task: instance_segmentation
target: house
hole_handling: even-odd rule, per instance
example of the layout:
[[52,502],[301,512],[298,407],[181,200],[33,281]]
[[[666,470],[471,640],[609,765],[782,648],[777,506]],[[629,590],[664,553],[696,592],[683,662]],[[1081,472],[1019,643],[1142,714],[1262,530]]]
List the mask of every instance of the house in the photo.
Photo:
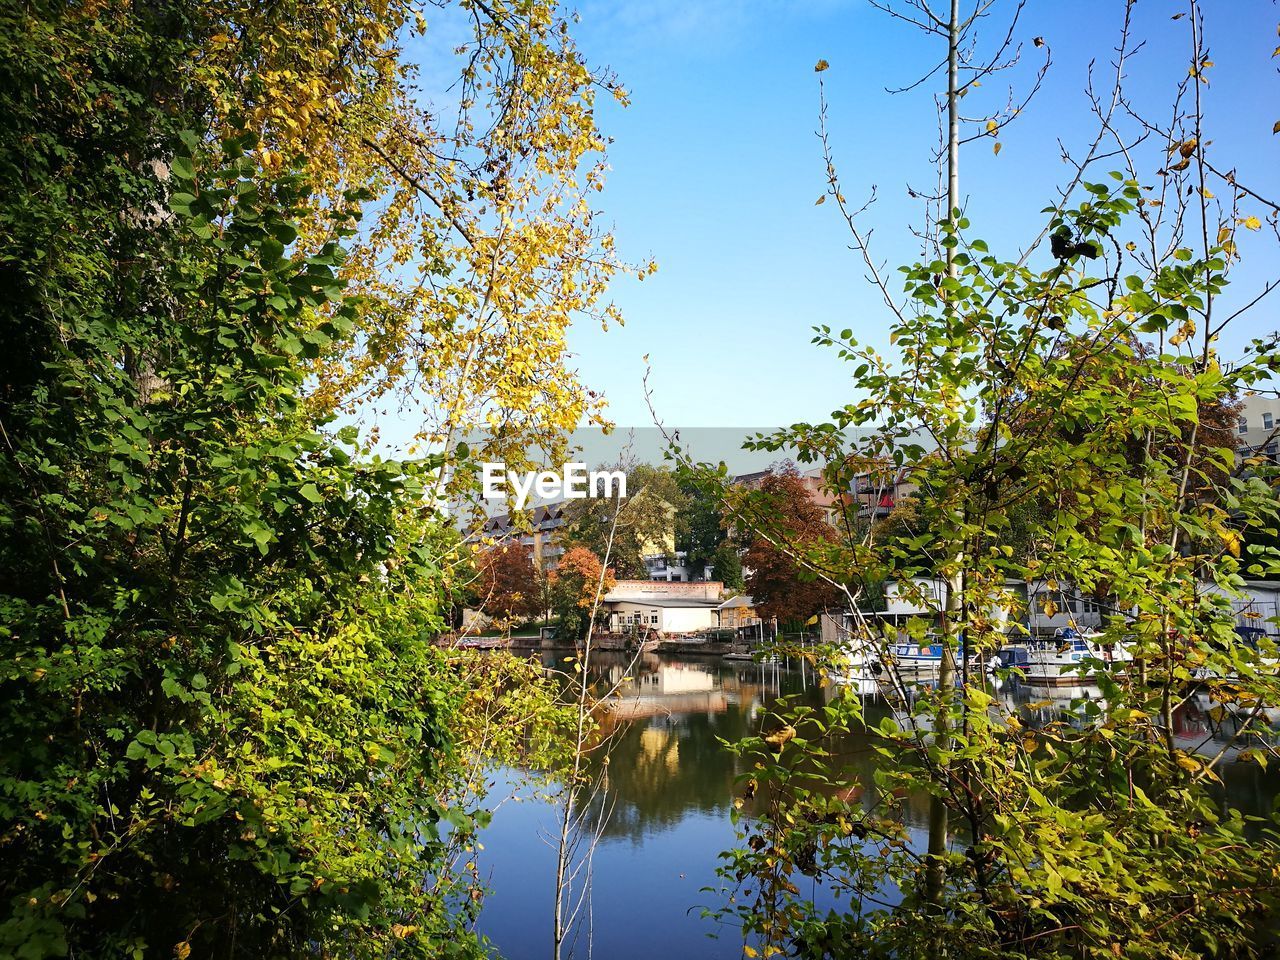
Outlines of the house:
[[718,609],[722,601],[723,584],[717,581],[696,582],[692,583],[640,580],[623,580],[617,582],[612,590],[602,598],[601,605],[607,615],[609,632],[628,632],[649,629],[666,634],[677,634],[712,629],[719,624]]
[[739,594],[724,601],[717,607],[718,615],[718,626],[725,628],[737,628],[758,622],[760,618],[755,608],[752,596]]

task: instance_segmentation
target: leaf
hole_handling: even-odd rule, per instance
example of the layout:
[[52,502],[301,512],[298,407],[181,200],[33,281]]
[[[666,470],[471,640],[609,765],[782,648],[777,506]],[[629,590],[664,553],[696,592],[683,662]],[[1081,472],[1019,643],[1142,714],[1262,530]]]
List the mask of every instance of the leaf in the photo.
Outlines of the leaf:
[[1257,216],[1250,216],[1238,221],[1250,231],[1258,231],[1261,227],[1261,222]]
[[830,65],[826,59],[819,59],[815,65],[814,71],[820,73],[826,71]]
[[993,154],[998,155],[1002,148],[1002,143],[997,141],[993,146]]
[[989,133],[994,133],[998,128],[998,122],[994,119],[988,119],[986,126],[986,131]]
[[299,491],[300,495],[312,503],[322,503],[324,498],[314,483],[309,482],[303,485]]
[[820,205],[824,203],[826,199],[826,194],[822,194],[815,202],[815,205]]

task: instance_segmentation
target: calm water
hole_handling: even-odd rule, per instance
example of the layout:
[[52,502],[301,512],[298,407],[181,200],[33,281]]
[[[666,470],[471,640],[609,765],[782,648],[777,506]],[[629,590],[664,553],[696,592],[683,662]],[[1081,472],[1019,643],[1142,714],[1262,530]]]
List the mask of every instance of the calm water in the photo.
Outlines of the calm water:
[[[742,957],[742,941],[737,931],[701,917],[702,908],[720,906],[720,896],[702,889],[721,886],[715,872],[720,852],[736,844],[729,817],[740,762],[720,744],[756,732],[776,697],[795,694],[816,705],[840,693],[816,684],[808,670],[706,659],[674,659],[648,655],[637,663],[613,721],[613,738],[604,797],[590,808],[589,821],[602,837],[594,853],[590,905],[573,956],[620,960]],[[478,929],[507,960],[546,960],[551,954],[558,809],[519,785],[513,775],[499,772],[493,798],[518,793],[500,805],[484,835],[479,862],[492,890],[485,903]],[[1249,813],[1268,811],[1280,783],[1252,763],[1223,768],[1229,802]],[[1189,701],[1176,717],[1180,746],[1214,752],[1230,732],[1230,718],[1213,722],[1213,705],[1202,699]],[[1057,719],[1073,697],[1096,695],[1096,687],[1005,691],[1005,696],[1022,704],[1026,721]],[[922,843],[927,810],[924,799],[907,807],[908,827]],[[603,655],[598,662],[600,680],[620,678],[628,660]],[[869,724],[874,725],[891,707],[875,696],[866,698]],[[842,753],[870,766],[873,755],[857,743],[842,744]],[[547,666],[560,666],[556,657],[547,655]]]

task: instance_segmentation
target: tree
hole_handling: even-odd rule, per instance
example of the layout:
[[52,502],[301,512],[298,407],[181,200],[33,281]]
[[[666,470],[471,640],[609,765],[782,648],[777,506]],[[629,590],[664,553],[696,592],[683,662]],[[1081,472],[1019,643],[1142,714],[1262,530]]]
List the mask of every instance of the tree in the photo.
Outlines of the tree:
[[831,584],[814,576],[802,558],[834,542],[834,531],[827,522],[824,511],[812,499],[794,464],[789,463],[771,470],[762,480],[750,500],[752,515],[764,521],[749,531],[743,563],[747,569],[746,586],[762,616],[775,618],[784,623],[801,623],[819,611],[840,605],[843,597]]
[[745,583],[742,562],[737,549],[730,541],[726,540],[719,545],[713,555],[711,563],[712,571],[712,579],[723,583],[728,590],[739,591],[745,589]]
[[[568,501],[565,508],[566,524],[562,535],[568,543],[583,545],[598,556],[609,554],[611,567],[617,576],[626,579],[648,579],[645,557],[664,556],[669,558],[673,555],[676,519],[684,505],[684,497],[670,470],[645,464],[622,464],[616,467],[600,466],[600,470],[623,469],[627,476],[627,496],[618,498],[590,497]],[[611,537],[613,549],[606,551]]]
[[540,611],[540,587],[531,548],[520,544],[498,544],[484,551],[479,558],[479,579],[475,588],[478,608],[491,618],[508,625],[537,615]]
[[578,640],[586,634],[592,609],[597,605],[598,599],[614,587],[615,581],[611,570],[603,571],[600,559],[595,553],[583,546],[576,546],[568,549],[562,554],[555,569],[548,574],[552,607],[558,619],[561,631],[567,639]]
[[[385,118],[368,91],[402,74],[392,36],[407,7],[396,4],[32,3],[0,9],[0,273],[7,293],[0,314],[6,349],[0,363],[0,817],[0,954],[20,956],[387,956],[477,955],[469,874],[452,859],[477,830],[476,776],[453,758],[544,750],[558,728],[546,685],[512,658],[471,659],[436,647],[447,558],[459,540],[422,507],[444,461],[388,462],[330,419],[324,360],[368,348],[379,301],[357,271],[383,228],[360,223],[384,183],[335,140]],[[490,49],[532,37],[509,7],[498,2]],[[506,704],[538,720],[531,740],[502,731]]]
[[682,495],[683,507],[676,516],[675,535],[675,550],[685,553],[685,562],[693,577],[701,577],[703,569],[712,567],[712,579],[724,582],[726,586],[735,589],[742,589],[743,583],[741,562],[736,549],[730,540],[720,499],[713,493],[687,476],[679,478],[678,483]]
[[[860,211],[847,207],[828,151],[829,186],[889,312],[892,357],[861,345],[852,329],[816,328],[816,340],[853,365],[854,398],[825,423],[799,424],[761,440],[760,449],[793,448],[824,464],[829,485],[842,489],[864,470],[911,470],[918,534],[880,539],[874,526],[843,545],[848,580],[829,549],[808,550],[803,565],[847,592],[855,621],[869,584],[930,578],[947,588],[928,612],[947,651],[935,685],[908,687],[865,617],[858,632],[887,665],[895,690],[911,690],[909,708],[876,729],[880,799],[865,810],[821,788],[853,774],[810,745],[867,725],[858,699],[842,697],[822,711],[783,709],[777,721],[801,736],[748,738],[742,745],[752,791],[766,798],[723,874],[733,891],[750,894],[728,908],[765,942],[761,952],[835,957],[1266,955],[1280,902],[1275,846],[1215,799],[1211,786],[1240,732],[1211,752],[1177,740],[1174,718],[1196,671],[1205,671],[1207,692],[1257,724],[1263,704],[1280,702],[1272,640],[1258,650],[1236,637],[1231,598],[1242,596],[1242,577],[1275,570],[1275,557],[1240,559],[1241,533],[1274,531],[1278,508],[1268,478],[1243,471],[1220,425],[1235,396],[1267,381],[1280,366],[1280,339],[1254,339],[1238,364],[1220,354],[1222,333],[1259,301],[1256,289],[1224,309],[1237,232],[1261,225],[1240,206],[1261,202],[1233,165],[1211,155],[1199,96],[1210,69],[1198,3],[1190,2],[1171,125],[1145,122],[1121,88],[1132,43],[1126,4],[1110,95],[1089,94],[1099,131],[1082,156],[1065,150],[1071,176],[1029,242],[1004,259],[973,232],[958,195],[959,99],[986,73],[973,59],[963,86],[959,67],[973,46],[959,41],[991,4],[968,18],[913,0],[890,10],[947,41],[945,208],[926,233],[925,257],[903,268],[901,296],[885,281],[868,249]],[[1007,638],[993,612],[1019,604],[1009,581],[1070,580],[1087,593],[1103,585],[1117,601],[1104,640],[1134,655],[1129,671],[1092,657],[1087,666],[1103,695],[1034,730],[991,696],[982,664]],[[857,894],[858,913],[821,910],[800,891],[799,872]],[[898,796],[929,797],[928,844],[922,851],[910,835]],[[901,904],[868,906],[889,885],[903,893]],[[1232,203],[1215,206],[1209,184],[1231,193]],[[1123,132],[1122,109],[1138,119],[1138,131]],[[1125,169],[1094,171],[1105,154]],[[1016,524],[1035,528],[1019,541]]]

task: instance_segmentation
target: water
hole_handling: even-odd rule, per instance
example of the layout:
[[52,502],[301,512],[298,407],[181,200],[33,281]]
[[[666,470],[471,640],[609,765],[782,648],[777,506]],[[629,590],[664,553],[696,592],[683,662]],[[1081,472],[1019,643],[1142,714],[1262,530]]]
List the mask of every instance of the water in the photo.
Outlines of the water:
[[[601,835],[592,863],[591,895],[572,956],[627,960],[742,957],[740,933],[701,916],[702,907],[720,907],[718,856],[737,840],[729,816],[742,763],[721,744],[757,732],[770,704],[781,695],[795,695],[816,706],[838,694],[814,682],[811,671],[714,659],[675,659],[646,654],[636,664],[614,722],[606,790],[588,818]],[[506,960],[546,960],[551,951],[559,809],[519,788],[514,774],[499,772],[492,796],[498,799],[517,789],[517,796],[501,804],[483,835],[479,863],[490,888],[478,927]],[[1215,754],[1231,733],[1231,721],[1201,696],[1185,703],[1174,719],[1181,748]],[[1252,764],[1230,764],[1222,768],[1228,802],[1248,813],[1268,812],[1280,781]],[[1002,694],[1020,707],[1028,724],[1058,719],[1074,697],[1097,695],[1096,687],[1049,690],[1020,688]],[[928,802],[922,797],[906,805],[907,828],[923,843]],[[629,661],[618,655],[601,655],[593,671],[598,679],[617,681]],[[839,751],[867,768],[866,784],[874,754],[856,737]],[[867,697],[867,720],[872,727],[891,709],[881,698]],[[875,799],[852,791],[849,799],[870,803]]]

